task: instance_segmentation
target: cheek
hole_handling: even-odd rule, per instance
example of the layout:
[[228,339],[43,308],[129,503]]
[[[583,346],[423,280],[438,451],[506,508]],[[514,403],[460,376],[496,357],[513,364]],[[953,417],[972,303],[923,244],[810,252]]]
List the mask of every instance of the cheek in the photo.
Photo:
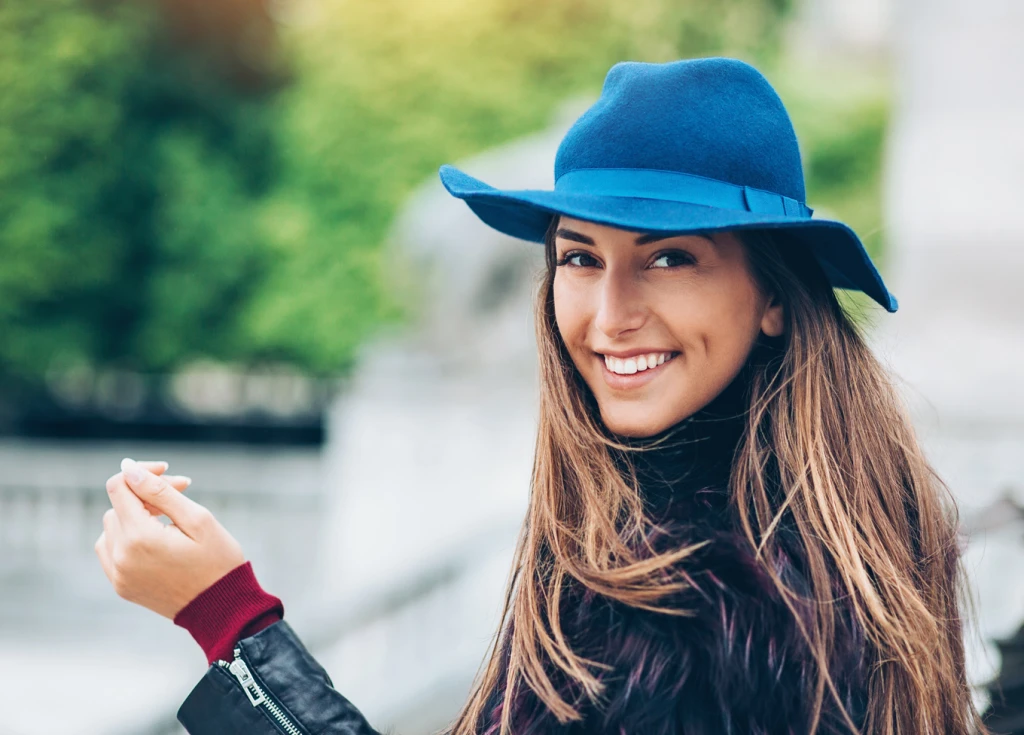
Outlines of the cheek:
[[762,308],[758,295],[743,283],[725,285],[717,284],[715,288],[690,293],[675,300],[667,311],[662,312],[664,320],[670,324],[674,337],[684,351],[687,365],[691,367],[700,375],[717,379],[738,369],[749,354],[758,334]]
[[703,342],[706,352],[706,357],[714,373],[723,376],[730,376],[738,372],[749,355],[758,335],[760,322],[761,307],[756,295],[745,289],[736,289],[731,292],[729,297],[720,302],[714,312],[707,314],[703,326]]
[[588,322],[584,301],[556,275],[552,288],[553,301],[556,325],[563,340],[572,353],[585,336]]

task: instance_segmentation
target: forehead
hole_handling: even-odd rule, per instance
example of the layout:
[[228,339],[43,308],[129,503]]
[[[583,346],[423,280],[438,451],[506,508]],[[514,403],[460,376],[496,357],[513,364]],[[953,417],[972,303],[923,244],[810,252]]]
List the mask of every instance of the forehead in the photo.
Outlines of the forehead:
[[696,242],[718,246],[721,235],[728,235],[732,233],[692,233],[680,234],[669,232],[651,232],[627,230],[586,220],[577,219],[562,215],[558,221],[555,234],[557,239],[565,239],[588,244],[608,244],[627,243],[637,245],[642,245],[669,240],[680,242]]

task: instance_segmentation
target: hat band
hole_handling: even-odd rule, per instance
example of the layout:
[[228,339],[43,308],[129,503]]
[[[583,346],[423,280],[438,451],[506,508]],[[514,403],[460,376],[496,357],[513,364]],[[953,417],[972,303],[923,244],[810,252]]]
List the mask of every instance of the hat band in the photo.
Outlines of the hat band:
[[802,202],[777,193],[686,173],[649,169],[613,168],[584,168],[568,171],[556,180],[555,190],[559,192],[608,196],[654,199],[764,214],[797,217],[810,217],[814,211]]

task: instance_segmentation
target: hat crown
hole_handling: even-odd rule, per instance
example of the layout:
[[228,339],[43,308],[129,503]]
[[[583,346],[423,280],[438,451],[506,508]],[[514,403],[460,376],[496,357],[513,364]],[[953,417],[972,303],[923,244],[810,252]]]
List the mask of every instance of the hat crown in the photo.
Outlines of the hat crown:
[[618,63],[608,71],[600,98],[576,122],[561,141],[555,160],[555,180],[572,170],[592,168],[650,169],[676,171],[769,191],[805,202],[805,188],[798,144],[793,126],[779,96],[761,73],[747,63],[734,59],[712,57],[657,64],[633,62]]

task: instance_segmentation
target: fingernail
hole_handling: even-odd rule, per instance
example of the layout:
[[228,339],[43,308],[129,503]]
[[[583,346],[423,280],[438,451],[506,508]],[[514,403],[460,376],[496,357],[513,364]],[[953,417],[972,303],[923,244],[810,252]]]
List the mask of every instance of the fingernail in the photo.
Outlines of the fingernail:
[[144,471],[142,467],[138,465],[135,461],[129,458],[124,458],[121,463],[121,467],[126,479],[130,485],[138,485],[142,483],[144,476]]
[[192,483],[192,478],[191,478],[187,476],[179,476],[182,481],[184,481],[186,487],[190,486]]

